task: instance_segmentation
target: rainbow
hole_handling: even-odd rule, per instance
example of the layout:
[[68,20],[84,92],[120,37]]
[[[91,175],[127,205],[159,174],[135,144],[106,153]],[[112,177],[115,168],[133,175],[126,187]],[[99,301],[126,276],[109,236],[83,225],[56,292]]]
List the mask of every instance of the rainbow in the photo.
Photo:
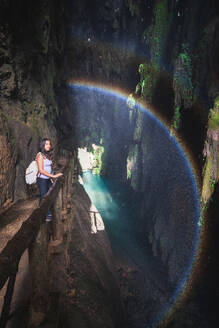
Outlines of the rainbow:
[[[176,309],[182,306],[190,292],[198,274],[200,267],[202,257],[202,253],[204,241],[204,229],[198,227],[198,223],[197,226],[197,231],[200,229],[199,233],[197,233],[197,240],[193,260],[183,281],[177,291],[177,298],[175,294],[170,302],[172,307],[158,315],[158,317],[146,328],[153,327],[159,322],[159,328],[163,325],[165,326],[169,319],[173,316]],[[179,135],[175,133],[173,137],[174,142],[182,154],[193,182],[193,186],[196,197],[197,221],[200,219],[200,206],[201,182],[198,173],[197,165],[188,147]],[[102,84],[90,81],[77,79],[72,79],[67,82],[70,87],[86,88],[90,90],[94,90],[95,92],[108,94],[114,97],[118,97],[126,101],[130,94],[126,91],[118,87],[113,86],[109,84]],[[157,121],[158,124],[171,136],[170,124],[153,108],[145,102],[137,100],[136,103],[136,107]]]

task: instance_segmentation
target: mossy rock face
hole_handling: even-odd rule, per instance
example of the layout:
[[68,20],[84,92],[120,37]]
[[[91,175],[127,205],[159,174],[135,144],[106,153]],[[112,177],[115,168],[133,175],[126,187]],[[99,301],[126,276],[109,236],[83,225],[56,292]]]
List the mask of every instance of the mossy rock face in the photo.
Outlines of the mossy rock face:
[[211,182],[211,175],[213,163],[213,156],[212,151],[208,159],[207,160],[206,164],[204,168],[203,186],[202,189],[202,199],[205,203],[206,202],[210,199],[212,193]]
[[168,29],[168,20],[169,16],[168,9],[168,1],[166,0],[161,0],[156,3],[154,10],[154,18],[155,20],[153,37],[152,48],[152,55],[155,61],[155,63],[159,64],[162,54]]
[[137,84],[135,92],[137,94],[141,93],[140,94],[142,99],[145,99],[150,105],[152,102],[153,91],[159,76],[159,70],[157,66],[152,64],[153,63],[143,63],[139,65],[138,71],[140,75],[140,82]]
[[154,5],[152,22],[150,26],[146,28],[142,36],[142,42],[146,43],[150,49],[151,57],[151,61],[156,65],[160,65],[168,33],[170,24],[172,19],[172,12],[169,12],[168,7],[168,0],[161,0],[156,2]]
[[209,128],[212,130],[216,130],[219,126],[219,112],[216,112],[212,110],[210,115],[209,122]]
[[104,148],[103,146],[99,146],[93,145],[93,152],[92,150],[94,157],[94,161],[93,166],[94,166],[92,171],[94,175],[95,174],[100,175],[102,171],[102,156],[104,152]]
[[210,129],[212,130],[216,130],[219,126],[219,96],[217,96],[214,101],[214,105],[213,109],[210,109],[209,115],[209,119],[208,124]]
[[179,104],[179,98],[182,101],[185,108],[190,108],[192,105],[194,101],[194,86],[192,82],[192,69],[193,71],[192,63],[192,59],[190,53],[189,45],[187,44],[182,44],[182,49],[178,56],[176,60],[173,81],[173,85],[176,95],[176,99],[178,99],[177,104]]
[[214,101],[214,108],[212,109],[210,109],[209,118],[209,128],[213,130],[216,130],[219,126],[219,96],[217,96]]
[[215,110],[219,110],[219,96],[217,96],[214,101],[214,108]]
[[180,107],[178,106],[176,106],[175,109],[173,121],[173,126],[176,130],[179,129],[180,123]]

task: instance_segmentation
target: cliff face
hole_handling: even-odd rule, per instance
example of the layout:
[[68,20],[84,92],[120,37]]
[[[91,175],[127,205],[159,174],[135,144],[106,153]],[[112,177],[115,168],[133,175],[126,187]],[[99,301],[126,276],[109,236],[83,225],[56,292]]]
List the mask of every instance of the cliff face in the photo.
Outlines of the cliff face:
[[53,127],[58,114],[58,109],[54,91],[54,84],[59,84],[59,62],[65,42],[65,33],[64,26],[60,23],[64,18],[63,5],[57,2],[56,10],[48,1],[41,1],[37,4],[21,1],[18,5],[13,1],[6,2],[2,1],[1,5],[0,59],[0,100],[1,144],[0,160],[1,170],[1,184],[2,192],[0,198],[0,203],[3,207],[10,203],[26,197],[37,190],[27,190],[23,177],[26,168],[34,158],[40,138],[45,136],[50,137],[54,146],[58,145],[58,131]]

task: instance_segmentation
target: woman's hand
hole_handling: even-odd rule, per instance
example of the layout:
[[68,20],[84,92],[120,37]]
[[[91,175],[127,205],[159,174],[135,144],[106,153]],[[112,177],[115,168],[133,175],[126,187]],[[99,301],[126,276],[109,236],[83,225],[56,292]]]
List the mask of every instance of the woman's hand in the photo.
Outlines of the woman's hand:
[[58,173],[54,175],[53,174],[53,178],[57,178],[64,175],[62,174],[64,173]]

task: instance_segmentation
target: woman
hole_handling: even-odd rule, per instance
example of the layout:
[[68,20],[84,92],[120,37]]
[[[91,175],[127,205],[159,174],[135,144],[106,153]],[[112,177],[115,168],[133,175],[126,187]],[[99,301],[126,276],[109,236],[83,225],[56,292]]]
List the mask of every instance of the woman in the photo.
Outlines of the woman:
[[[52,174],[52,165],[53,155],[51,147],[51,140],[47,138],[43,138],[40,143],[40,151],[37,155],[36,158],[37,166],[38,164],[37,182],[40,192],[40,204],[41,202],[43,197],[48,191],[51,186],[53,181],[51,182],[50,178],[57,178],[63,175],[62,173]],[[46,215],[46,221],[51,221],[52,217],[52,216],[49,210],[48,211]]]

